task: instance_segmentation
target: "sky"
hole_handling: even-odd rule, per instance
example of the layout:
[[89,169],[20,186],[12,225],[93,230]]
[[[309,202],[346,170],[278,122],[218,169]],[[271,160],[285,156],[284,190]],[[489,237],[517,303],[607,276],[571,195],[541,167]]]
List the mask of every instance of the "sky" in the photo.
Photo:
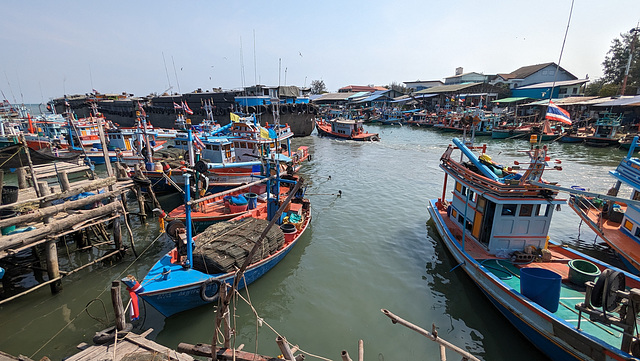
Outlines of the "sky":
[[[602,76],[602,63],[614,39],[640,23],[640,0],[575,0],[571,14],[571,0],[501,1],[452,0],[448,1],[406,0],[332,1],[213,1],[74,1],[2,0],[3,20],[0,24],[0,37],[3,49],[0,53],[0,95],[13,103],[40,103],[64,95],[89,93],[94,89],[102,93],[127,93],[139,96],[170,91],[182,93],[215,88],[235,89],[256,84],[309,86],[313,80],[322,80],[330,92],[348,85],[384,85],[420,80],[441,80],[455,74],[455,68],[486,74],[509,73],[523,66],[560,61],[562,67],[579,78],[597,79]],[[570,13],[571,18],[561,60],[561,52]]]

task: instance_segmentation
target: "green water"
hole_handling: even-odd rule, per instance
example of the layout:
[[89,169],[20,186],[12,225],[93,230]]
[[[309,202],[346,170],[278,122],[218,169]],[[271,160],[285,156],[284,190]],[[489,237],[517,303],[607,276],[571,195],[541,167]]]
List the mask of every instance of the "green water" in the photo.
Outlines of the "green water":
[[[347,142],[313,136],[294,140],[294,146],[308,145],[313,158],[300,172],[307,181],[312,207],[312,223],[296,247],[283,261],[243,293],[266,324],[259,326],[249,306],[240,300],[234,310],[238,344],[245,344],[244,350],[275,356],[280,353],[275,342],[276,335],[267,324],[306,352],[339,361],[342,349],[355,356],[359,339],[364,340],[365,360],[416,360],[439,359],[438,345],[399,325],[394,325],[379,310],[384,308],[428,330],[436,323],[440,336],[486,360],[539,360],[545,358],[499,314],[461,269],[450,270],[457,266],[428,223],[427,200],[442,196],[443,173],[439,168],[439,159],[450,140],[450,135],[421,128],[370,126],[366,130],[380,133],[382,141],[374,143]],[[43,356],[59,359],[74,353],[76,344],[91,341],[94,332],[107,327],[82,310],[91,302],[89,313],[97,319],[112,313],[108,291],[111,281],[129,273],[141,279],[157,258],[170,249],[171,245],[163,241],[152,242],[158,232],[154,220],[147,227],[134,223],[136,250],[144,253],[136,262],[131,254],[120,264],[95,266],[64,279],[62,292],[52,296],[47,287],[0,307],[0,350],[16,355],[20,353],[38,360]],[[608,173],[626,153],[613,148],[595,149],[579,145],[553,143],[550,147],[550,157],[561,159],[564,170],[547,172],[545,178],[566,186],[577,185],[604,193],[614,183]],[[154,328],[151,339],[174,349],[180,342],[211,344],[215,312],[211,305],[191,310],[166,319],[148,306],[142,305],[142,318],[134,323],[138,331]],[[586,226],[579,228],[579,218],[565,205],[556,215],[551,231],[552,238],[608,259],[611,255]],[[507,164],[527,157],[519,151],[529,146],[526,141],[486,140],[490,154],[496,162]],[[180,203],[179,196],[168,196],[161,199],[167,209]],[[74,265],[89,260],[89,254],[72,256]],[[25,276],[23,284],[36,281]],[[448,358],[458,360],[458,356],[449,353]],[[342,191],[341,199],[334,196],[338,191]]]

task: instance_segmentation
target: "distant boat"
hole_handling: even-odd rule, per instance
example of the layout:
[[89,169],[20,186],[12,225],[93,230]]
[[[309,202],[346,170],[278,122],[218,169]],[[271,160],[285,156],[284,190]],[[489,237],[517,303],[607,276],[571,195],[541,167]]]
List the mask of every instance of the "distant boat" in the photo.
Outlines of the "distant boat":
[[341,139],[361,141],[376,141],[380,140],[378,133],[369,133],[363,130],[363,121],[361,120],[349,119],[341,117],[337,118],[316,120],[316,127],[320,136],[328,136]]
[[[546,147],[538,147],[529,151],[528,167],[521,174],[487,160],[483,161],[468,147],[454,138],[455,147],[450,145],[442,155],[440,167],[445,173],[442,198],[429,201],[428,210],[442,241],[454,258],[457,268],[462,269],[498,309],[519,331],[552,360],[630,360],[638,357],[637,320],[637,303],[640,299],[640,278],[549,240],[548,232],[555,206],[563,202],[541,177],[547,165]],[[446,200],[447,189],[452,189],[451,198]],[[448,179],[453,180],[453,188],[447,188]],[[457,150],[462,153],[462,158],[453,152]],[[475,313],[483,313],[482,309],[474,309]]]
[[618,115],[608,112],[601,115],[594,124],[595,128],[594,134],[585,137],[585,145],[596,147],[604,147],[618,145],[620,139],[624,137],[624,135],[618,132],[621,126],[622,114]]

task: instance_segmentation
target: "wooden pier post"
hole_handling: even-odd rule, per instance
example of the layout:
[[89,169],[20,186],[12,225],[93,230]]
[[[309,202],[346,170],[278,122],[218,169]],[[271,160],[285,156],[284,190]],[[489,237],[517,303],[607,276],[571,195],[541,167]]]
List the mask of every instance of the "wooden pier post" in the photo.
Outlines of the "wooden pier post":
[[[47,271],[49,280],[59,279],[57,281],[50,283],[50,288],[52,293],[55,294],[62,290],[62,284],[59,278],[60,277],[59,264],[57,250],[56,239],[49,238],[45,245],[45,252],[47,260]],[[38,187],[41,195],[46,196],[50,194],[50,190],[47,182],[38,182]],[[47,215],[43,220],[45,224],[49,224],[51,221],[51,217]],[[51,202],[43,202],[43,207],[49,206]]]
[[120,290],[121,288],[121,283],[118,279],[112,282],[111,293],[111,297],[115,315],[116,328],[119,332],[124,329],[126,325],[125,315],[125,311],[123,306],[121,294]]
[[286,340],[286,338],[279,336],[275,339],[280,349],[285,360],[291,361],[295,361],[296,359]]
[[25,167],[19,167],[21,168],[17,168],[16,172],[18,180],[18,185],[19,189],[24,189],[28,188],[28,186]]
[[4,182],[3,184],[4,176],[4,170],[0,170],[0,196],[2,193],[3,188]]
[[341,357],[343,361],[352,361],[352,360],[349,355],[347,351],[345,350],[344,349],[341,353]]
[[358,361],[364,361],[364,345],[363,340],[359,340],[358,347]]
[[[230,347],[231,332],[230,325],[230,314],[227,307],[225,314],[222,315],[224,322],[224,332],[223,330],[224,340],[223,347],[228,348]],[[220,286],[220,292],[219,299],[226,300],[227,290],[227,282],[222,282]]]
[[61,170],[58,174],[60,184],[62,191],[69,191],[71,188],[70,183],[68,178],[68,174],[66,170]]
[[[141,223],[146,224],[146,211],[145,206],[144,195],[141,189],[141,185],[136,185],[135,188],[135,192],[136,192],[139,209],[139,215]],[[136,176],[142,178],[143,174],[140,168],[140,164],[136,164],[135,167],[135,172]]]

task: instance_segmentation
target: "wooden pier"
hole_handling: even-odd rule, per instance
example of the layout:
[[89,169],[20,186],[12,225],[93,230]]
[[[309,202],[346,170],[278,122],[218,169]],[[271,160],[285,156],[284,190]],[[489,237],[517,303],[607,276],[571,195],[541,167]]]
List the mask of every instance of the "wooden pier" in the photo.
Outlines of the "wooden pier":
[[[0,300],[0,305],[45,286],[49,285],[53,294],[59,292],[62,288],[63,278],[95,264],[115,258],[121,258],[129,247],[123,244],[121,225],[125,223],[130,231],[128,222],[127,195],[132,190],[140,194],[140,185],[131,180],[118,168],[118,178],[114,175],[111,165],[107,163],[107,178],[99,178],[90,167],[81,162],[75,163],[56,162],[52,164],[23,167],[16,170],[18,180],[17,201],[12,198],[12,203],[0,205],[0,267],[4,268],[6,273],[2,281],[2,290],[6,297]],[[92,249],[99,249],[92,261],[68,270],[59,269],[57,242],[61,242],[69,254],[68,240],[73,240],[76,247],[71,247],[73,252],[85,252]],[[35,286],[18,293],[10,291],[12,271],[26,268],[38,274],[40,282]],[[18,264],[12,260],[12,256],[29,249],[36,261],[28,266]],[[146,216],[144,201],[138,214]],[[0,186],[9,188],[2,181],[4,173],[0,172]],[[133,249],[133,238],[129,230],[130,246]],[[113,246],[105,251],[105,246]],[[15,194],[14,187],[9,190]]]

